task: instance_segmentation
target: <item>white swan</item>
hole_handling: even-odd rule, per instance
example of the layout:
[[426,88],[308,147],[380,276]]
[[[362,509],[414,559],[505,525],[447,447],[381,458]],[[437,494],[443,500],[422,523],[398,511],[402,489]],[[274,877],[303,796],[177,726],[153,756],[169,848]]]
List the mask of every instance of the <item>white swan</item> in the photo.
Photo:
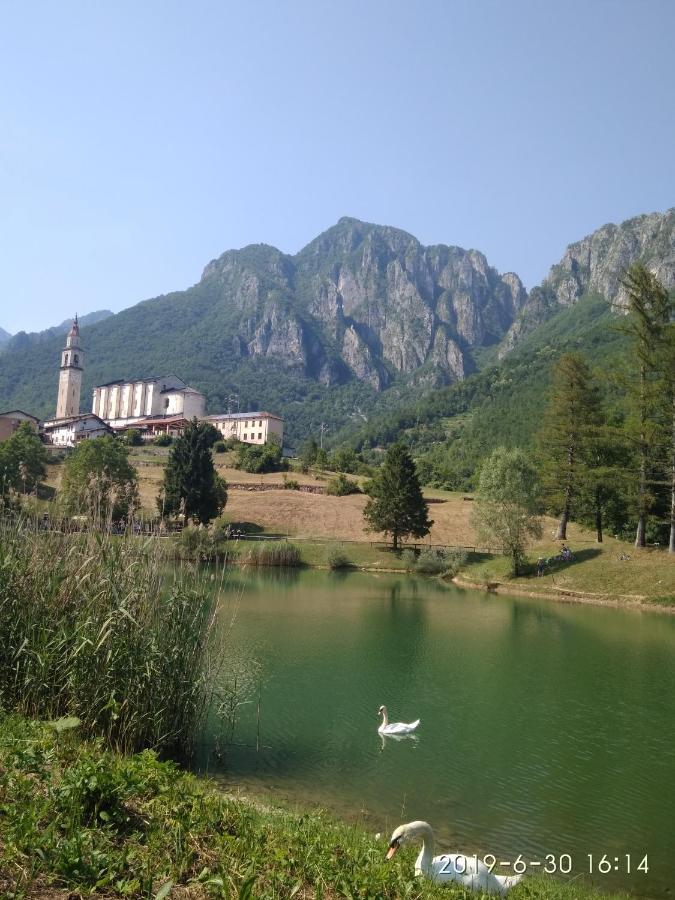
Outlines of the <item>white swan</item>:
[[419,719],[411,723],[388,723],[388,715],[386,706],[383,705],[379,708],[378,715],[382,715],[382,722],[378,729],[378,733],[386,735],[399,735],[408,734],[416,729],[420,722]]
[[522,875],[507,876],[494,874],[477,856],[458,853],[433,856],[434,844],[434,836],[430,825],[423,821],[414,821],[400,826],[393,832],[386,858],[391,859],[403,843],[422,840],[422,849],[415,863],[415,874],[424,876],[437,883],[456,882],[470,889],[493,894],[504,895],[522,879]]

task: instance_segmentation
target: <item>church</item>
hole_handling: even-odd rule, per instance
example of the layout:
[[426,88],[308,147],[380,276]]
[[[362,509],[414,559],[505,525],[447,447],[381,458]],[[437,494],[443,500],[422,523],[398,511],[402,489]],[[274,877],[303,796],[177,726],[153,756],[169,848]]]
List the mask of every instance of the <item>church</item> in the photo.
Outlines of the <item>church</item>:
[[56,417],[43,425],[43,433],[49,443],[63,447],[71,447],[82,440],[123,432],[131,428],[138,429],[147,441],[160,434],[178,436],[192,419],[209,421],[226,437],[234,437],[246,443],[263,444],[272,441],[282,444],[283,439],[283,419],[268,412],[240,413],[205,417],[206,397],[174,374],[132,381],[116,380],[93,388],[92,413],[80,414],[80,399],[84,360],[84,353],[81,346],[77,315],[68,333],[61,357]]

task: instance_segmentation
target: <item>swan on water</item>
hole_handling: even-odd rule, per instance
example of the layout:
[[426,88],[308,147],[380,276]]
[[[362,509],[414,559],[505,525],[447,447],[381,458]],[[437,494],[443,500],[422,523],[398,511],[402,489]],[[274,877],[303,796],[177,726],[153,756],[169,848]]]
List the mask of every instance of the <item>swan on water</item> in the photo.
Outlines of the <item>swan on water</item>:
[[389,723],[387,709],[383,704],[379,709],[378,714],[382,716],[382,722],[378,729],[378,733],[386,735],[398,735],[407,734],[414,731],[420,723],[419,719],[411,723]]
[[434,836],[430,825],[423,821],[414,821],[400,826],[393,832],[386,858],[391,859],[402,844],[422,840],[422,848],[415,863],[415,874],[424,876],[437,883],[456,882],[470,889],[493,894],[504,895],[522,879],[522,875],[498,875],[491,871],[485,863],[474,855],[457,853],[434,856]]

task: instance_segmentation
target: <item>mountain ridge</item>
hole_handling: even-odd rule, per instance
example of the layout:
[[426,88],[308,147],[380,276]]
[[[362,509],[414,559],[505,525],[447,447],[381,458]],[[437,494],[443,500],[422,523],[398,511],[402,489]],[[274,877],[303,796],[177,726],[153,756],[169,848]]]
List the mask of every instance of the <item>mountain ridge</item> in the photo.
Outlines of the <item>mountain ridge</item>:
[[[87,392],[98,382],[149,377],[169,368],[206,393],[210,412],[226,408],[233,394],[238,394],[242,408],[268,407],[285,415],[291,441],[297,443],[323,420],[336,432],[348,423],[366,420],[374,410],[392,408],[433,388],[451,384],[480,369],[488,355],[507,355],[542,323],[579,299],[569,285],[570,271],[582,292],[601,274],[608,286],[620,265],[640,254],[659,266],[669,282],[675,282],[673,210],[606,227],[569,246],[561,262],[553,266],[546,281],[528,293],[516,273],[499,273],[480,251],[442,244],[425,246],[407,231],[344,217],[292,255],[264,243],[227,251],[207,263],[198,282],[188,289],[151,298],[97,322],[82,326],[86,359],[82,408],[89,408]],[[4,349],[0,369],[0,406],[19,405],[45,417],[54,413],[61,335],[43,332],[39,337],[15,336]]]

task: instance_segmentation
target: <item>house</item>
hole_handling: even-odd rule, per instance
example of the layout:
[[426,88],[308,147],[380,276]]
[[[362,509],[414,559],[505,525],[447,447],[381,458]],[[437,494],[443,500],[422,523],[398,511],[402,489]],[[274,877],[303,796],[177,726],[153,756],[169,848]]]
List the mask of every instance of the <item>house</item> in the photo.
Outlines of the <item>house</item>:
[[66,448],[73,447],[83,440],[91,439],[114,434],[112,428],[98,416],[88,413],[69,417],[52,420],[44,423],[43,432],[45,439],[54,446]]
[[205,408],[205,396],[174,375],[165,376],[135,381],[125,381],[119,380],[97,386],[93,392],[92,412],[117,430],[141,426],[146,419],[161,416],[178,416],[189,420],[194,417],[202,418]]
[[24,422],[28,422],[32,430],[37,434],[39,425],[39,419],[21,410],[12,410],[0,413],[0,441],[8,439],[19,427]]
[[220,431],[224,439],[235,438],[245,443],[262,444],[273,442],[283,445],[283,419],[276,415],[263,411],[261,412],[253,412],[218,414],[205,417],[205,421],[209,422]]

